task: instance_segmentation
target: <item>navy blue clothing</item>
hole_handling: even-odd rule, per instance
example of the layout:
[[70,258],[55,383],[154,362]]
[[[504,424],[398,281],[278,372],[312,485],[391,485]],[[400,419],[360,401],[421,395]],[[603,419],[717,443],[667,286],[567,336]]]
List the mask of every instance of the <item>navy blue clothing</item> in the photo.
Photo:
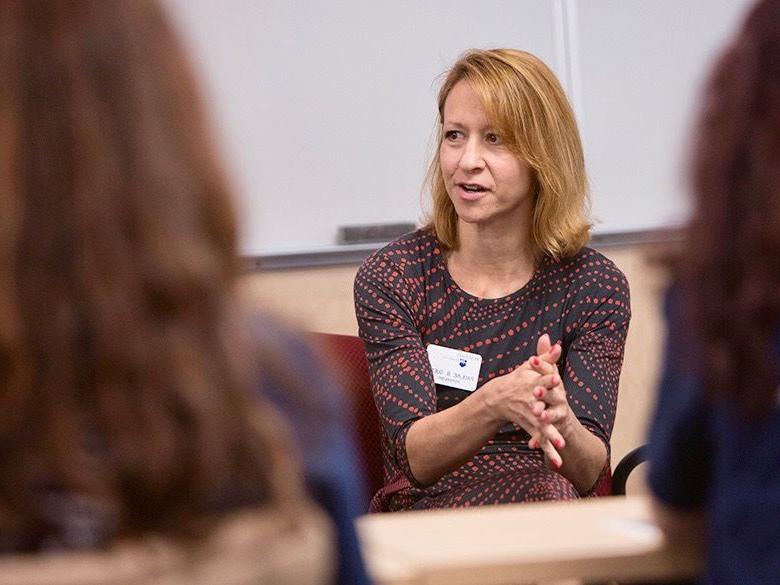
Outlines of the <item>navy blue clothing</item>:
[[[738,416],[733,404],[723,401],[705,400],[701,375],[696,370],[696,366],[680,358],[681,348],[696,346],[683,332],[681,302],[677,294],[673,293],[667,297],[666,310],[668,337],[658,405],[650,435],[650,487],[657,498],[669,506],[685,511],[703,510],[708,518],[705,571],[701,581],[708,585],[763,585],[780,583],[780,394],[772,410],[759,420],[746,421]],[[772,348],[764,348],[768,359],[780,364],[780,331]]]
[[[264,321],[258,331],[265,351],[275,351],[286,365],[279,373],[285,379],[278,379],[273,372],[261,372],[260,394],[271,401],[282,413],[292,426],[303,460],[306,483],[311,496],[323,507],[335,524],[337,533],[338,577],[336,582],[340,585],[368,585],[370,581],[365,571],[353,522],[363,511],[361,507],[365,499],[361,476],[356,465],[357,455],[344,417],[348,410],[343,404],[343,393],[307,343],[270,323]],[[294,386],[304,389],[304,393],[290,391],[291,381]]]

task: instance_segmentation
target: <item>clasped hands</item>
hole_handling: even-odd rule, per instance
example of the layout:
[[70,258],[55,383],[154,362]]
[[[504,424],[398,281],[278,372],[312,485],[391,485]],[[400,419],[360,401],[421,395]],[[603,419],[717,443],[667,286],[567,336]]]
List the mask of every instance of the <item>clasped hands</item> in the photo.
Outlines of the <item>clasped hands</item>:
[[559,452],[567,445],[560,429],[568,422],[572,414],[567,401],[565,390],[556,365],[562,351],[559,343],[552,344],[549,335],[545,334],[538,339],[536,354],[511,372],[490,381],[491,391],[488,403],[500,417],[527,431],[531,437],[528,444],[530,448],[542,450],[548,463],[556,470],[562,468],[563,460]]

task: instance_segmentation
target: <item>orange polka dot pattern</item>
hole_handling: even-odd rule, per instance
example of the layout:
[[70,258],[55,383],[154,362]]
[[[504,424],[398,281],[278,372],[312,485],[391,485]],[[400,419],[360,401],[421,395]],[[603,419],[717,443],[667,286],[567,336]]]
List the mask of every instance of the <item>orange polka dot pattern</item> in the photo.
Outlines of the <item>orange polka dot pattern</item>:
[[385,485],[372,499],[372,511],[451,507],[556,499],[572,499],[580,496],[569,481],[547,468],[539,451],[528,449],[528,434],[506,424],[470,461],[426,488],[416,483],[406,457],[405,438],[413,421],[454,405],[468,396],[468,392],[435,384],[426,351],[428,343],[480,354],[483,359],[477,389],[492,378],[509,372],[534,354],[538,337],[544,333],[562,342],[563,352],[559,366],[570,406],[582,424],[608,445],[614,421],[620,372],[630,313],[629,288],[623,273],[609,260],[593,249],[583,248],[576,256],[561,260],[545,257],[529,282],[519,290],[501,299],[479,299],[464,292],[449,276],[438,241],[429,230],[420,230],[401,237],[367,258],[357,273],[354,291],[359,333],[365,343],[374,399],[382,424]]

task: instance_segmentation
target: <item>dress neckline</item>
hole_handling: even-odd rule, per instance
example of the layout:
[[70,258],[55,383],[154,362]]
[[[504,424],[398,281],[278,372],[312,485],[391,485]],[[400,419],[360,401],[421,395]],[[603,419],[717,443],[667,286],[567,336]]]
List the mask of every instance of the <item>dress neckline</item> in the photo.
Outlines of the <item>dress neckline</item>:
[[547,255],[543,255],[534,270],[528,281],[519,288],[503,296],[494,298],[489,298],[479,297],[468,292],[463,289],[452,276],[447,265],[446,259],[446,255],[441,244],[437,241],[436,243],[442,253],[437,255],[436,260],[438,267],[442,272],[449,288],[455,290],[464,298],[472,303],[490,305],[510,301],[525,294],[530,288],[534,284],[538,281],[547,265],[549,258]]

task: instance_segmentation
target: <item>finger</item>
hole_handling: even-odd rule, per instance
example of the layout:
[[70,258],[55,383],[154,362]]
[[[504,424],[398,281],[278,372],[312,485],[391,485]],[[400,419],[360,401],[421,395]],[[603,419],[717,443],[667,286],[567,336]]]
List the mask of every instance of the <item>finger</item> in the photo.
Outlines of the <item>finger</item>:
[[528,444],[529,448],[533,450],[541,449],[556,470],[562,466],[562,458],[555,447],[547,439],[541,439],[536,434],[529,439]]
[[[566,404],[565,394],[560,391],[561,386],[554,385],[549,387],[541,386],[537,386],[532,390],[532,394],[536,400],[544,405],[545,409],[557,408],[558,407]],[[535,416],[539,416],[542,412],[537,410],[538,408],[537,403],[531,402],[531,409]]]
[[549,334],[545,333],[538,338],[537,345],[537,355],[541,355],[545,354],[550,350],[552,346]]
[[566,405],[562,404],[557,406],[549,406],[540,413],[537,418],[540,424],[548,424],[555,425],[565,418],[567,409]]
[[541,398],[537,398],[547,403],[548,409],[553,408],[568,408],[568,399],[567,394],[562,382],[552,387],[547,387]]
[[557,470],[561,468],[563,463],[563,459],[550,441],[541,441],[541,448],[543,452],[547,459],[553,467],[553,468]]
[[[546,424],[539,424],[533,436],[537,436],[537,440],[543,448],[545,442],[549,442],[555,449],[562,449],[566,447],[566,442],[558,430],[554,425],[548,423]],[[538,437],[540,433],[542,437]]]
[[528,364],[530,368],[538,373],[543,374],[548,374],[553,372],[557,370],[557,368],[554,364],[547,361],[538,356],[534,356],[528,360]]
[[532,404],[531,408],[531,412],[539,419],[544,412],[547,407],[546,403],[542,401],[537,401]]
[[[518,412],[512,421],[513,425],[529,434],[532,439],[535,437],[537,446],[534,448],[540,448],[539,444],[548,440],[543,427],[551,426],[539,422],[538,418],[532,411],[526,410],[523,412]],[[560,437],[560,435],[548,430],[547,433],[554,438]],[[538,403],[544,408],[544,403]]]
[[560,359],[562,352],[562,347],[560,342],[556,342],[548,351],[543,354],[539,354],[539,357],[545,362],[550,364],[554,364]]
[[533,391],[536,398],[542,398],[536,394],[538,394],[535,388],[539,387],[551,390],[560,386],[562,383],[560,376],[557,372],[552,372],[544,375],[540,375],[538,379],[535,382],[535,387]]

